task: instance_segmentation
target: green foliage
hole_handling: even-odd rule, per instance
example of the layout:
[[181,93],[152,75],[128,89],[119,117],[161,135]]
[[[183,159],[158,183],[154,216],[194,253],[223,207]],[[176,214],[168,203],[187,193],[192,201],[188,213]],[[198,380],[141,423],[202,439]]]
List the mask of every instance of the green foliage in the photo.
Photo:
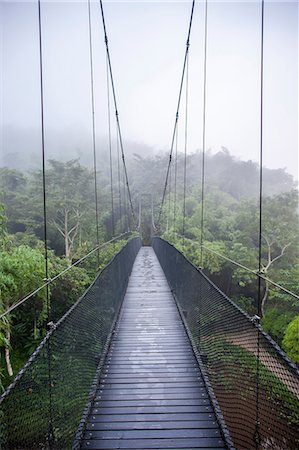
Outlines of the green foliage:
[[298,315],[290,322],[286,329],[285,334],[283,340],[283,347],[292,360],[296,363],[299,363],[299,315]]
[[248,314],[253,316],[256,312],[256,308],[254,304],[254,300],[250,297],[247,297],[243,295],[233,296],[232,298],[235,302],[242,310],[247,312]]
[[[72,268],[51,285],[51,309],[50,318],[55,322],[60,319],[75,302],[80,297],[91,282],[92,278],[87,273],[85,269],[80,267],[75,267]],[[69,263],[66,259],[58,258],[53,255],[51,258],[51,269],[50,276],[52,277],[60,273],[68,267]]]
[[[14,305],[20,298],[37,287],[42,284],[43,279],[45,275],[45,267],[44,258],[40,251],[29,247],[25,245],[21,245],[17,247],[12,246],[8,244],[5,249],[0,250],[0,293],[1,303],[7,307]],[[43,291],[37,295],[44,300],[45,296]]]
[[[216,154],[207,156],[207,163],[204,204],[203,233],[204,245],[202,262],[200,245],[202,214],[201,193],[198,184],[198,173],[195,168],[200,166],[200,155],[191,155],[187,159],[195,165],[187,164],[189,168],[185,221],[183,217],[183,195],[182,188],[178,183],[175,205],[173,192],[166,197],[162,218],[163,237],[172,242],[198,267],[202,266],[214,282],[243,309],[250,315],[258,314],[258,280],[256,274],[258,267],[259,243],[258,169],[255,163],[234,160],[226,149]],[[265,169],[262,226],[262,238],[261,259],[263,275],[284,286],[295,293],[299,293],[298,274],[299,267],[298,230],[298,192],[294,187],[290,177],[282,171],[273,171]],[[280,345],[286,328],[291,320],[299,313],[299,303],[295,298],[262,280],[261,287],[261,298],[262,302],[261,315],[265,329]],[[214,251],[242,265],[237,265],[216,255]],[[176,205],[176,220],[174,224],[173,211]],[[152,172],[159,171],[160,161]],[[274,172],[278,177],[274,186]],[[179,172],[178,177],[179,183],[182,179]],[[185,238],[183,239],[183,221]]]
[[281,345],[285,332],[294,315],[293,310],[284,310],[283,308],[273,307],[267,310],[262,322],[263,329],[267,332]]
[[[228,340],[218,339],[213,343],[217,351],[209,352],[208,345],[205,350],[209,355],[209,372],[212,379],[214,375],[219,385],[219,363],[223,367],[228,367],[227,371],[222,373],[221,387],[230,391],[238,386],[237,379],[242,380],[242,385],[239,387],[242,391],[242,395],[249,401],[254,402],[253,395],[255,398],[256,374],[257,369],[256,356],[251,352],[239,345],[232,344]],[[293,393],[289,388],[277,375],[273,369],[273,365],[268,363],[267,358],[260,362],[259,369],[259,382],[261,386],[261,392],[265,392],[266,398],[262,401],[269,403],[269,407],[274,404],[279,404],[281,408],[280,414],[288,423],[298,425],[299,423],[299,403],[298,396]],[[238,361],[237,370],[236,367],[236,361]],[[236,372],[238,375],[236,379]]]
[[114,255],[120,251],[122,247],[126,244],[127,240],[118,240],[118,241],[111,243],[107,245],[102,249],[100,250],[99,257],[100,263],[98,269],[98,270],[102,270],[108,263],[113,257]]
[[[206,152],[206,165],[204,215],[204,245],[212,251],[225,255],[256,271],[258,254],[258,190],[258,165],[251,161],[241,161],[231,156],[228,150],[224,148],[217,153]],[[7,168],[0,168],[0,312],[42,283],[44,277],[43,208],[41,171],[25,173]],[[71,263],[81,258],[96,246],[93,174],[77,160],[64,162],[49,160],[46,172],[48,228],[48,241],[51,277],[62,271]],[[200,249],[202,208],[199,176],[201,172],[202,156],[201,151],[187,156],[187,177],[186,214],[184,228],[185,240],[178,236],[183,234],[183,154],[178,154],[175,223],[174,218],[174,177],[172,171],[172,186],[166,199],[162,217],[161,230],[168,231],[163,235],[178,247],[198,267],[202,265],[214,282],[238,304],[250,314],[257,313],[257,277],[224,260],[211,251],[204,249],[202,263]],[[298,293],[298,247],[296,238],[298,219],[297,199],[298,195],[292,177],[283,170],[264,169],[264,193],[262,262],[266,276]],[[8,345],[5,332],[8,328],[12,333],[10,345],[13,366],[17,369],[43,336],[45,316],[45,291],[41,292],[0,324],[0,349]],[[100,252],[100,264],[97,268],[96,252],[50,287],[52,320],[58,320],[82,293],[98,269],[102,269],[125,242],[120,241],[105,246]],[[168,157],[162,155],[146,158],[136,155],[128,162],[133,200],[141,192],[153,194],[156,213],[162,192]],[[299,312],[299,302],[279,290],[271,288],[266,299],[263,326],[278,342],[282,341],[286,327]],[[104,242],[111,237],[111,208],[108,164],[103,161],[98,178],[100,242]],[[116,233],[126,231],[130,216],[120,218],[118,185],[113,186]],[[144,215],[150,223],[151,219],[150,195],[143,200]],[[269,249],[273,263],[268,267]],[[5,364],[2,355],[1,368]],[[124,187],[121,181],[120,190]]]
[[3,239],[6,232],[6,220],[7,220],[6,216],[4,212],[4,205],[0,203],[0,239]]

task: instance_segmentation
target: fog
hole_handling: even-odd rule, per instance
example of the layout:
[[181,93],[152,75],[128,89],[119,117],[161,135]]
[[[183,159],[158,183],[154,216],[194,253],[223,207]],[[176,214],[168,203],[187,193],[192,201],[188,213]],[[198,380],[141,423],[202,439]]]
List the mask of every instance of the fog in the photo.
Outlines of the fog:
[[[104,5],[108,35],[126,153],[150,154],[161,151],[169,151],[186,40],[191,2],[105,1]],[[207,147],[216,153],[222,145],[242,159],[258,161],[259,155],[260,115],[260,2],[247,1],[231,2],[210,0],[208,12],[207,95]],[[44,64],[45,128],[46,157],[79,158],[88,164],[92,154],[90,66],[89,56],[87,1],[42,1],[42,37]],[[1,139],[0,164],[19,167],[38,165],[40,160],[40,100],[37,2],[19,1],[2,1],[0,6],[1,28]],[[264,164],[270,168],[285,168],[298,179],[298,2],[265,1],[264,146]],[[204,15],[203,2],[196,2],[190,45],[188,124],[188,153],[202,148],[203,49]],[[92,24],[95,94],[96,139],[98,158],[107,146],[107,108],[106,61],[99,5],[95,0],[92,4]],[[183,94],[179,132],[179,147],[183,149],[185,94]],[[115,136],[115,124],[112,118],[112,131]]]

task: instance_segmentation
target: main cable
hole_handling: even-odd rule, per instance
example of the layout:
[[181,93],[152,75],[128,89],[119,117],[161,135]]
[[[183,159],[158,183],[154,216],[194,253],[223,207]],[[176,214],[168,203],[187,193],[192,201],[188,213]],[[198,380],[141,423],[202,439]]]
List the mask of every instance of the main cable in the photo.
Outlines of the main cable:
[[168,164],[164,186],[161,204],[158,217],[158,222],[157,224],[159,227],[161,218],[163,206],[164,205],[167,188],[169,174],[173,151],[176,133],[178,122],[182,91],[185,74],[188,54],[189,52],[190,40],[190,36],[192,27],[194,8],[195,4],[195,0],[193,0],[192,5],[189,23],[188,34],[186,44],[186,48],[184,58],[182,74],[180,84],[178,99],[176,112],[173,132],[170,151]]
[[113,74],[110,54],[107,35],[105,19],[102,0],[100,0],[101,13],[104,32],[104,37],[105,43],[108,62],[112,90],[115,109],[115,113],[117,125],[119,140],[120,147],[124,170],[125,179],[127,190],[129,203],[133,220],[135,226],[137,225],[136,220],[135,214],[133,206],[131,193],[128,178],[127,168],[126,166],[124,150],[120,124],[117,103]]

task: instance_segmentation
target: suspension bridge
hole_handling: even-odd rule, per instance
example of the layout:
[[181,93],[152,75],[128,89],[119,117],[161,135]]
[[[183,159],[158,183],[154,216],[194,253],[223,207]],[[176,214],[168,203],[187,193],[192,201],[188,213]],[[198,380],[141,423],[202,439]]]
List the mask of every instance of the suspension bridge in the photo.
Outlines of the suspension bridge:
[[[142,206],[140,201],[138,218],[134,207],[126,165],[103,6],[100,0],[107,59],[107,75],[110,79],[118,134],[119,149],[132,223],[137,231],[112,238],[111,243],[126,236],[128,242],[103,270],[99,272],[90,287],[57,323],[49,322],[47,333],[26,364],[0,398],[0,448],[7,449],[180,449],[266,449],[284,450],[299,448],[299,371],[275,342],[264,332],[259,323],[262,293],[261,248],[262,225],[263,87],[263,41],[264,1],[261,2],[261,118],[259,268],[254,273],[258,281],[258,312],[252,318],[222,292],[207,276],[202,268],[195,267],[173,244],[162,238],[163,215],[172,168],[175,177],[177,127],[184,81],[187,71],[192,23],[195,1],[192,2],[183,67],[169,157],[160,208],[157,215],[151,205],[151,216],[146,223],[147,235],[143,235]],[[47,259],[47,204],[43,106],[42,10],[38,1],[41,97],[45,264],[45,283],[1,315],[1,319],[31,299],[40,290],[46,290],[48,298],[48,318],[50,317],[49,288],[55,280],[92,255],[97,255],[98,263],[100,246],[97,201],[96,157],[94,162],[97,244],[89,253],[53,278],[49,278]],[[203,160],[201,182],[201,262],[204,248],[205,165]],[[208,5],[205,1],[205,39],[203,123],[205,124],[205,97]],[[93,150],[95,154],[94,110],[92,48],[90,40],[91,83],[93,120]],[[184,221],[186,205],[186,164],[184,170]],[[203,159],[205,152],[205,126],[203,126]],[[111,201],[113,214],[113,196],[111,171]],[[89,0],[89,31],[91,36],[90,5]],[[288,291],[275,283],[276,288]]]

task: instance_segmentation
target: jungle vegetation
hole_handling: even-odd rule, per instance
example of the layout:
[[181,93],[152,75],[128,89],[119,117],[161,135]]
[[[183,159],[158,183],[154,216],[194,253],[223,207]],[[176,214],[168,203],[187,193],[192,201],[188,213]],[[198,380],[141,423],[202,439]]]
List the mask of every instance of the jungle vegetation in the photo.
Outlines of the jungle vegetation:
[[[41,170],[19,170],[3,167],[0,171],[0,313],[4,311],[43,283],[45,277],[42,178]],[[204,246],[255,270],[257,266],[258,246],[258,165],[252,161],[242,161],[233,157],[226,148],[215,154],[207,152],[204,205]],[[187,156],[185,203],[183,196],[183,153],[178,155],[177,164],[172,165],[159,233],[175,244],[197,266],[203,265],[204,269],[222,290],[252,316],[257,310],[257,277],[206,250],[201,261],[200,241],[201,233],[201,151]],[[46,176],[49,270],[52,277],[83,256],[96,245],[94,176],[91,169],[84,166],[77,159],[68,161],[48,160]],[[284,169],[272,170],[264,168],[263,244],[262,249],[263,273],[269,278],[298,294],[298,192],[294,180]],[[38,294],[0,321],[0,383],[6,386],[28,358],[45,333],[45,323],[47,316],[45,290],[41,290]],[[282,347],[294,362],[299,363],[299,301],[265,281],[263,288],[262,326]],[[135,154],[128,161],[129,180],[137,216],[138,197],[142,204],[142,231],[148,226],[151,214],[151,195],[154,203],[155,218],[158,214],[168,158],[167,154],[145,157]],[[104,161],[98,173],[99,238],[102,243],[134,227],[129,211],[123,178],[116,175],[117,161],[114,168],[113,209],[112,215],[111,194],[108,161]],[[50,287],[50,320],[57,321],[87,288],[98,269],[103,267],[125,241],[121,241],[102,248],[99,267],[94,255],[69,271]]]

